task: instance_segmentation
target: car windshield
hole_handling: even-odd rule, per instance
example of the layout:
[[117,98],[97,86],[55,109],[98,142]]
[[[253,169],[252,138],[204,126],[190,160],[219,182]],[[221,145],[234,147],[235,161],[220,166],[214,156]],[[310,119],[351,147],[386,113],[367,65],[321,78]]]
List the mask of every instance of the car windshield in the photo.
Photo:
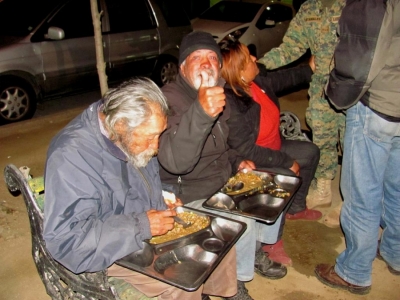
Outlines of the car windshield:
[[204,12],[198,17],[201,19],[214,20],[219,21],[234,22],[247,23],[252,21],[262,5],[257,3],[239,2],[221,1],[214,5]]
[[55,8],[61,0],[0,0],[0,35],[7,36],[20,36],[22,37],[27,35],[39,25],[42,20]]

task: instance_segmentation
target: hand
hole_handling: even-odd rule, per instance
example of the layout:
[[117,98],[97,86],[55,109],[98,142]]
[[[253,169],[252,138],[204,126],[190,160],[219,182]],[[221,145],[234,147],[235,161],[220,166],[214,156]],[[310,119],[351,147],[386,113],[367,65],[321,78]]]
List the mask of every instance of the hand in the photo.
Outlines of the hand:
[[168,208],[168,209],[172,210],[176,208],[177,207],[183,206],[183,205],[182,201],[178,198],[177,199],[176,197],[174,202],[169,201],[169,199],[164,199],[165,202]]
[[298,165],[297,161],[294,161],[294,162],[291,168],[289,169],[297,175],[295,176],[299,176],[300,168],[299,163]]
[[176,212],[175,210],[171,210],[159,211],[153,209],[146,212],[149,220],[151,233],[153,237],[154,236],[161,235],[166,233],[174,228],[174,220],[171,216],[176,216]]
[[316,67],[315,64],[315,56],[313,55],[312,54],[309,60],[309,65],[313,72],[315,72]]
[[225,104],[225,98],[224,89],[218,86],[210,87],[207,86],[209,74],[205,71],[201,71],[201,84],[198,90],[198,96],[200,104],[206,113],[211,117],[215,117],[219,115],[223,111]]
[[238,170],[238,171],[242,171],[246,172],[248,170],[254,170],[256,167],[253,161],[247,160],[242,161],[239,165]]
[[183,206],[183,205],[182,201],[178,198],[176,198],[175,194],[171,192],[168,192],[163,190],[162,193],[162,195],[166,204],[169,210],[170,209],[174,209],[179,206]]

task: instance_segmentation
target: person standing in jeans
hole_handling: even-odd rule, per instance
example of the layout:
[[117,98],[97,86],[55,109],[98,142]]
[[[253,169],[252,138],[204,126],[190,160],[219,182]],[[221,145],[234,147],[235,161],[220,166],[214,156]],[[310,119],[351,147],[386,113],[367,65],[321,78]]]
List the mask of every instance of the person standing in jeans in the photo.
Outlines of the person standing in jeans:
[[[344,199],[340,219],[346,241],[346,248],[336,259],[336,265],[322,264],[316,265],[315,274],[319,280],[330,287],[344,289],[356,294],[367,294],[371,288],[372,263],[375,257],[383,259],[393,275],[400,276],[400,179],[399,175],[400,161],[400,0],[381,1],[371,0],[348,1],[343,10],[339,25],[339,43],[335,51],[335,67],[331,73],[326,92],[331,102],[339,109],[346,109],[346,124],[341,182],[341,188]],[[379,241],[379,227],[383,229]]]

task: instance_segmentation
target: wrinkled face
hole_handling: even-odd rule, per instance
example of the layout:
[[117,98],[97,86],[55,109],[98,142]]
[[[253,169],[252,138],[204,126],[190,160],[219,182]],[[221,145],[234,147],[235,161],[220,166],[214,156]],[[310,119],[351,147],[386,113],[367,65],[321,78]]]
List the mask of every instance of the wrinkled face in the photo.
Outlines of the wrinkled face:
[[259,71],[258,67],[256,63],[256,57],[253,56],[248,53],[248,57],[246,60],[246,62],[244,68],[241,72],[241,76],[246,82],[250,82],[254,80],[254,78],[258,75]]
[[192,52],[180,66],[181,73],[197,91],[201,85],[203,79],[204,80],[203,85],[209,87],[217,86],[218,79],[220,75],[220,63],[217,55],[214,51],[206,49],[200,49]]
[[123,124],[117,124],[115,130],[118,132],[117,143],[116,143],[127,156],[129,161],[136,167],[145,167],[153,156],[155,156],[158,152],[160,134],[166,129],[167,123],[167,118],[159,111],[154,111],[150,118],[144,123],[133,130],[127,130],[127,126]]

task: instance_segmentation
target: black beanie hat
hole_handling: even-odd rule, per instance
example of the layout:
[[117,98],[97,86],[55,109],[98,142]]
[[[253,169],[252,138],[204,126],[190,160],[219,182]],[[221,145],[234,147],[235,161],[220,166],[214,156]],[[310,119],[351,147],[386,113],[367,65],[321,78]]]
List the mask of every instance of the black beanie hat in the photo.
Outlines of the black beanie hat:
[[220,49],[218,45],[210,33],[199,31],[195,31],[190,33],[183,38],[180,46],[179,55],[179,67],[185,59],[193,52],[200,49],[208,49],[214,51],[217,55],[220,63],[222,63],[222,57]]

